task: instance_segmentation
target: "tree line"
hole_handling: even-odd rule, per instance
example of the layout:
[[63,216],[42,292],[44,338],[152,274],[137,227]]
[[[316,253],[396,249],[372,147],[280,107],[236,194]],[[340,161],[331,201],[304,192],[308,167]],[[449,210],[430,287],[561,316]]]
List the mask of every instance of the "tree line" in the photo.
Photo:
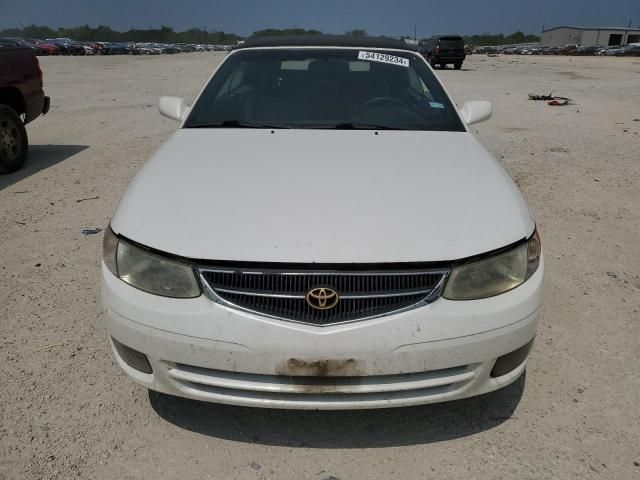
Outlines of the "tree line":
[[523,32],[518,31],[506,36],[502,34],[488,34],[464,36],[465,43],[481,46],[487,46],[504,45],[528,43],[535,43],[540,41],[540,36],[523,34]]
[[[466,44],[481,45],[485,46],[494,45],[501,45],[540,42],[540,36],[523,34],[525,33],[518,31],[509,35],[499,34],[493,34],[469,35],[463,36]],[[296,28],[297,29],[269,29],[257,31],[252,34],[251,37],[264,36],[291,35],[302,35],[309,34],[313,35],[322,34],[322,32],[317,30],[308,30]],[[345,32],[345,35],[358,36],[368,36],[367,31],[362,29],[356,29]],[[399,37],[402,39],[412,39],[413,36],[408,35]]]
[[174,31],[172,27],[164,26],[157,28],[140,29],[135,27],[123,32],[117,31],[108,26],[91,27],[87,25],[70,28],[63,27],[55,29],[45,26],[30,25],[21,29],[17,28],[6,29],[0,31],[0,37],[14,37],[43,39],[48,38],[70,38],[77,41],[137,42],[178,43],[234,44],[243,37],[221,31],[210,32],[203,29],[193,28],[180,32]]
[[[219,31],[211,32],[205,29],[193,28],[180,32],[174,31],[170,26],[162,26],[158,28],[139,29],[135,27],[123,32],[115,30],[108,26],[100,25],[94,28],[87,25],[70,28],[63,27],[55,29],[45,26],[31,25],[23,28],[11,28],[0,31],[0,37],[45,38],[69,38],[79,41],[143,42],[177,43],[233,44],[244,38],[236,34]],[[465,42],[477,45],[501,45],[538,42],[540,38],[535,35],[527,35],[519,31],[509,35],[499,34],[488,34],[464,36]],[[320,35],[321,31],[313,29],[291,28],[287,29],[265,29],[254,32],[250,37],[287,35]],[[367,30],[355,29],[344,33],[355,36],[368,36]],[[411,38],[409,35],[401,38]]]

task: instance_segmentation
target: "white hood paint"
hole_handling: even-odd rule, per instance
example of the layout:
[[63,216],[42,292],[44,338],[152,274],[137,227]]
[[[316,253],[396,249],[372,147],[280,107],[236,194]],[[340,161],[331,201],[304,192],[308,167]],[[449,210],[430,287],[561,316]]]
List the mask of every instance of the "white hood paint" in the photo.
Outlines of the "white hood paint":
[[531,215],[517,187],[495,159],[468,133],[441,132],[365,131],[212,129],[178,129],[136,176],[122,199],[111,226],[115,232],[144,245],[184,257],[200,259],[269,262],[368,263],[442,261],[460,259],[503,247],[530,235],[535,228]]

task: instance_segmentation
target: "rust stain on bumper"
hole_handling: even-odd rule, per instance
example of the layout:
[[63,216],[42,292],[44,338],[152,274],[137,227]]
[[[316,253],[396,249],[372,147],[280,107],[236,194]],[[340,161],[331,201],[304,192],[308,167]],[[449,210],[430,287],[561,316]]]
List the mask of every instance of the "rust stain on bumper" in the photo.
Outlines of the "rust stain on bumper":
[[361,378],[364,374],[364,364],[360,361],[353,359],[334,359],[304,360],[291,358],[276,368],[276,374],[290,377],[292,382],[288,385],[295,387],[297,393],[310,394],[322,394],[339,393],[344,389],[349,390],[349,386],[359,384]]
[[365,373],[362,363],[354,359],[334,359],[306,360],[291,358],[276,368],[277,375],[292,376],[317,377],[346,377],[361,376]]

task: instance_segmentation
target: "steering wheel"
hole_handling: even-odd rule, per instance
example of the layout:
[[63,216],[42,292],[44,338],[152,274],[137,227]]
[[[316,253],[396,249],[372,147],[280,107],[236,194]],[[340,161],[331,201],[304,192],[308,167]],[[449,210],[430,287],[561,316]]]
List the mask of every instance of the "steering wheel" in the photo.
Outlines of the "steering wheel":
[[407,109],[406,103],[399,99],[394,97],[386,96],[380,96],[371,99],[362,104],[358,111],[361,113],[367,110],[387,104],[388,105],[395,105]]

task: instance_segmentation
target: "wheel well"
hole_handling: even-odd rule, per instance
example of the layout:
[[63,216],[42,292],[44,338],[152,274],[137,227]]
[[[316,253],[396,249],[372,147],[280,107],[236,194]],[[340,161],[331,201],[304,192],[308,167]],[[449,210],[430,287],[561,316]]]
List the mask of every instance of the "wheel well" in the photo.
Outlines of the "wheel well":
[[25,104],[23,97],[20,91],[15,87],[5,87],[0,89],[0,104],[8,105],[16,111],[20,115],[26,113]]

